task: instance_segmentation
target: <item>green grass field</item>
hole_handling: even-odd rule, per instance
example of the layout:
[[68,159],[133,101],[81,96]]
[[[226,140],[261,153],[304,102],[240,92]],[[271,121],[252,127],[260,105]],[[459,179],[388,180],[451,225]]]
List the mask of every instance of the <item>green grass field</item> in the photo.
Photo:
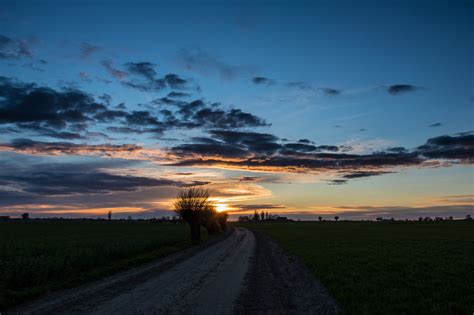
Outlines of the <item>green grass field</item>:
[[305,222],[283,223],[252,223],[244,226],[266,232],[290,252],[301,258],[341,304],[344,313],[358,314],[474,314],[474,222],[455,221],[453,222],[396,222],[392,223],[360,222]]
[[188,226],[182,224],[117,221],[65,221],[61,222],[49,221],[30,221],[24,222],[0,222],[0,307],[4,307],[32,297],[49,290],[72,286],[90,280],[95,279],[114,272],[190,246]]

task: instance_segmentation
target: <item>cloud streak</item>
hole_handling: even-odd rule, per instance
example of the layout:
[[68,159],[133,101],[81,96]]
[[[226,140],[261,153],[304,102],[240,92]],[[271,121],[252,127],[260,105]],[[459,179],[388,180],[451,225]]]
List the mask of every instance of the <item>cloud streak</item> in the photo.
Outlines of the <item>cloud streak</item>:
[[189,71],[196,72],[203,75],[216,74],[223,80],[232,80],[238,78],[238,77],[249,76],[255,71],[254,67],[243,65],[233,65],[220,59],[208,52],[199,48],[187,49],[189,48],[183,48],[178,53],[178,61]]
[[19,40],[10,38],[6,36],[0,34],[0,59],[13,59],[32,58],[33,56],[29,42],[25,40]]

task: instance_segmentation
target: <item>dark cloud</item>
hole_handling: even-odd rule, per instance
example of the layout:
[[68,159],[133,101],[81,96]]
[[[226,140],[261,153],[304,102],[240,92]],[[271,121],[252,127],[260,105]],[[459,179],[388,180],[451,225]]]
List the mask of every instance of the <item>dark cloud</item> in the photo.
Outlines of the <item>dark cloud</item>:
[[232,65],[219,59],[210,53],[198,48],[187,49],[183,48],[178,53],[178,60],[187,70],[197,72],[206,75],[217,73],[221,79],[230,80],[243,76],[247,76],[254,72],[254,67],[239,65]]
[[150,62],[129,62],[125,64],[125,65],[128,71],[133,74],[141,76],[148,80],[154,80],[157,74],[157,73],[154,68],[155,68],[155,64],[154,64]]
[[87,195],[108,194],[120,192],[133,192],[145,188],[164,186],[182,187],[192,185],[204,185],[208,182],[192,181],[178,181],[169,179],[115,174],[109,173],[106,169],[125,168],[139,164],[135,161],[126,161],[118,159],[82,160],[73,163],[57,162],[51,163],[51,159],[40,158],[26,159],[20,156],[18,162],[7,161],[7,165],[0,166],[1,173],[0,178],[0,186],[14,188],[15,193],[20,193],[26,196],[38,195],[42,197],[55,196],[70,196]]
[[[218,103],[210,103],[200,99],[188,102],[175,100],[165,97],[153,101],[154,104],[174,106],[170,108],[164,108],[159,111],[142,110],[136,111],[127,111],[124,105],[111,107],[111,97],[107,94],[97,97],[101,102],[96,101],[93,96],[77,89],[69,88],[58,90],[17,82],[0,76],[0,124],[14,124],[19,129],[25,129],[36,132],[41,135],[64,139],[80,139],[81,135],[76,131],[87,131],[88,126],[106,125],[114,123],[116,129],[109,129],[115,132],[127,132],[148,133],[161,136],[165,131],[173,129],[235,129],[252,127],[269,126],[262,118],[238,109],[225,109]],[[179,86],[180,78],[172,76],[167,78]],[[137,64],[133,66],[146,72],[146,66]]]
[[393,85],[385,87],[388,93],[394,95],[412,92],[415,92],[423,88],[417,86],[406,84],[395,84],[397,85]]
[[168,85],[171,88],[178,89],[182,88],[186,88],[188,81],[180,77],[176,74],[167,74],[163,79]]
[[121,110],[103,110],[98,112],[93,116],[95,120],[96,120],[100,122],[113,122],[120,118],[128,117],[131,114],[125,111]]
[[283,145],[284,149],[288,149],[301,152],[313,152],[317,150],[317,147],[313,145],[309,144],[301,143],[288,143]]
[[193,116],[193,123],[210,128],[219,128],[223,129],[232,128],[254,127],[265,126],[269,125],[262,119],[252,114],[244,112],[239,109],[224,110],[218,109],[207,108],[203,108],[195,112]]
[[224,142],[224,143],[238,147],[239,147],[247,151],[247,153],[256,154],[272,154],[281,149],[281,145],[276,142],[279,139],[275,136],[270,134],[253,132],[245,132],[222,130],[211,130],[210,133],[214,138]]
[[[433,159],[445,160],[471,164],[474,156],[474,135],[454,136],[445,136],[429,139],[426,144],[411,151],[402,147],[388,148],[387,150],[368,154],[354,154],[344,153],[345,148],[328,145],[317,146],[305,143],[282,143],[276,136],[261,133],[218,130],[208,131],[212,138],[205,138],[205,145],[197,143],[179,147],[180,157],[173,165],[184,166],[227,166],[233,168],[249,169],[266,171],[301,172],[338,172],[341,177],[331,183],[336,184],[341,184],[351,179],[376,176],[394,172],[398,167],[423,166],[423,163]],[[207,156],[206,151],[213,152]]]
[[[303,167],[306,164],[311,163],[310,159],[318,156],[308,154],[313,152],[334,151],[338,151],[339,147],[326,145],[318,146],[302,143],[293,143],[281,144],[278,137],[270,134],[252,132],[248,132],[225,130],[210,130],[209,133],[212,138],[196,138],[192,139],[195,143],[176,147],[181,157],[185,157],[187,149],[190,156],[197,157],[206,157],[206,149],[213,153],[212,157],[219,157],[223,159],[240,157],[247,158],[240,161],[232,161],[231,164],[237,166],[241,163],[243,167],[246,163],[258,167],[260,162],[262,167],[269,166],[274,162],[276,167],[279,162],[289,165],[293,161]],[[205,164],[211,165],[216,164],[223,162],[218,160],[213,161],[209,160]],[[319,153],[321,157],[330,157],[330,153]],[[202,162],[199,159],[195,161],[198,165]],[[172,152],[178,152],[173,147]],[[231,152],[227,157],[226,152]]]
[[443,126],[442,125],[442,123],[438,122],[436,123],[430,124],[429,127],[435,128]]
[[244,182],[252,182],[256,181],[260,179],[260,177],[254,176],[243,176],[238,179],[238,180]]
[[468,134],[469,135],[449,136],[447,135],[428,139],[425,144],[417,148],[417,152],[424,157],[432,159],[439,159],[460,160],[467,163],[474,163],[474,135]]
[[112,127],[107,127],[107,130],[112,132],[121,133],[139,133],[137,134],[143,133],[143,130],[138,128],[122,127],[110,126]]
[[323,93],[327,95],[332,96],[340,95],[342,92],[341,90],[333,88],[320,88],[320,89]]
[[330,180],[328,181],[330,185],[342,185],[347,183],[349,181],[345,179],[333,179],[335,180]]
[[126,81],[122,82],[123,85],[130,88],[138,90],[142,92],[160,91],[166,87],[165,83],[163,80],[157,79],[159,80],[147,81]]
[[155,69],[155,64],[148,62],[129,62],[124,65],[129,73],[139,78],[122,82],[123,85],[130,88],[136,89],[143,92],[153,92],[160,91],[166,88],[179,89],[199,89],[198,85],[191,86],[192,80],[183,79],[178,74],[170,73],[160,78]]
[[19,40],[13,39],[3,35],[0,35],[0,59],[19,59],[27,57],[28,59],[33,57],[30,46],[30,42],[25,40]]
[[230,145],[223,143],[208,144],[206,143],[196,143],[194,144],[183,144],[172,148],[171,152],[181,157],[187,158],[193,156],[216,156],[218,157],[225,156],[229,158],[244,157],[248,154],[247,151],[236,146]]
[[85,60],[89,59],[92,55],[102,50],[102,48],[98,46],[86,42],[82,42],[80,48],[80,55],[81,59]]
[[178,98],[189,97],[192,95],[188,93],[175,91],[170,91],[172,92],[168,93],[167,97],[170,98]]
[[299,157],[292,155],[277,154],[271,155],[261,155],[253,156],[247,155],[247,159],[236,160],[232,160],[222,156],[218,159],[207,159],[201,158],[185,159],[172,164],[178,166],[202,166],[225,165],[230,167],[243,168],[247,168],[257,170],[275,170],[285,172],[317,172],[340,171],[346,170],[348,172],[370,168],[389,168],[407,166],[419,165],[424,161],[417,154],[411,153],[384,153],[361,155],[337,153],[314,153],[313,155],[305,154]]
[[128,73],[124,71],[122,71],[118,69],[113,67],[113,61],[111,60],[103,60],[101,63],[102,65],[111,76],[117,79],[122,79],[128,76]]
[[219,103],[210,103],[200,99],[189,102],[183,101],[177,101],[165,97],[153,101],[153,103],[163,105],[172,105],[178,107],[177,111],[173,112],[166,110],[159,111],[164,117],[164,124],[169,128],[180,128],[187,129],[200,128],[211,129],[215,128],[224,129],[235,129],[249,127],[260,127],[269,125],[264,119],[249,113],[243,111],[239,109],[223,109]]
[[49,88],[37,87],[33,84],[18,83],[6,78],[0,77],[0,124],[11,123],[35,123],[54,128],[64,128],[67,123],[83,123],[91,120],[90,115],[106,109],[104,105],[96,102],[92,96],[81,91],[73,89],[66,89],[62,91],[57,91]]
[[87,173],[80,172],[56,172],[30,172],[7,176],[0,176],[0,184],[8,186],[20,186],[23,192],[45,195],[98,194],[111,193],[117,191],[135,191],[142,187],[165,186],[178,186],[177,182],[165,179],[158,179],[143,177],[115,175],[96,171]]
[[177,105],[181,103],[181,101],[169,98],[170,97],[161,97],[161,98],[153,100],[152,103],[159,105]]
[[353,172],[345,174],[342,177],[345,179],[349,179],[364,178],[369,177],[382,175],[392,173],[394,172],[380,171],[356,171],[358,172]]
[[137,145],[129,144],[116,145],[106,144],[93,145],[85,144],[79,144],[67,142],[49,142],[37,141],[29,139],[15,139],[8,143],[0,143],[0,150],[8,150],[33,154],[60,155],[85,155],[97,153],[105,155],[112,155],[115,153],[129,153],[143,149]]
[[108,105],[110,105],[111,101],[112,101],[112,97],[109,95],[105,93],[98,97],[98,98]]
[[275,83],[275,81],[266,77],[253,77],[252,80],[253,83],[257,85],[271,85]]

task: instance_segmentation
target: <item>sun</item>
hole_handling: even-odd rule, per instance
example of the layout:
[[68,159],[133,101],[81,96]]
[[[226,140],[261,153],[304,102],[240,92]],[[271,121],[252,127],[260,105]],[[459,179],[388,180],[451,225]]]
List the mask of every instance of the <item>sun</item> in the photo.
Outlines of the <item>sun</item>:
[[219,203],[221,204],[216,204],[215,206],[217,211],[220,212],[226,211],[228,210],[228,206],[227,204],[223,204]]

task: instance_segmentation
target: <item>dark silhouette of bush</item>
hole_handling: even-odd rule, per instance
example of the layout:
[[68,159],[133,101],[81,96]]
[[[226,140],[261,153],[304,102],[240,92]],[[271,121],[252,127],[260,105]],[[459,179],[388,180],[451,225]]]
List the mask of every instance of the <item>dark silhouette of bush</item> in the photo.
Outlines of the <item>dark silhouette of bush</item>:
[[109,221],[112,220],[112,211],[109,211],[107,215],[107,217]]
[[174,210],[180,217],[184,221],[189,224],[191,233],[191,239],[195,241],[201,241],[201,225],[209,227],[212,231],[214,227],[209,223],[212,219],[215,210],[214,206],[210,203],[209,198],[210,194],[208,190],[204,189],[191,187],[192,188],[186,188],[180,191],[174,204]]
[[23,213],[21,216],[22,220],[28,220],[29,218],[29,213]]
[[227,225],[228,213],[227,211],[217,212],[217,220],[222,231],[224,231],[227,229]]
[[214,235],[220,232],[221,232],[221,228],[218,222],[218,213],[213,205],[209,204],[202,212],[200,221],[201,223],[210,235]]
[[322,217],[320,215],[318,218],[319,221],[322,221]]
[[254,221],[258,221],[260,220],[260,216],[257,210],[254,211],[254,215],[253,217]]
[[337,222],[339,220],[339,216],[336,216],[334,217]]

